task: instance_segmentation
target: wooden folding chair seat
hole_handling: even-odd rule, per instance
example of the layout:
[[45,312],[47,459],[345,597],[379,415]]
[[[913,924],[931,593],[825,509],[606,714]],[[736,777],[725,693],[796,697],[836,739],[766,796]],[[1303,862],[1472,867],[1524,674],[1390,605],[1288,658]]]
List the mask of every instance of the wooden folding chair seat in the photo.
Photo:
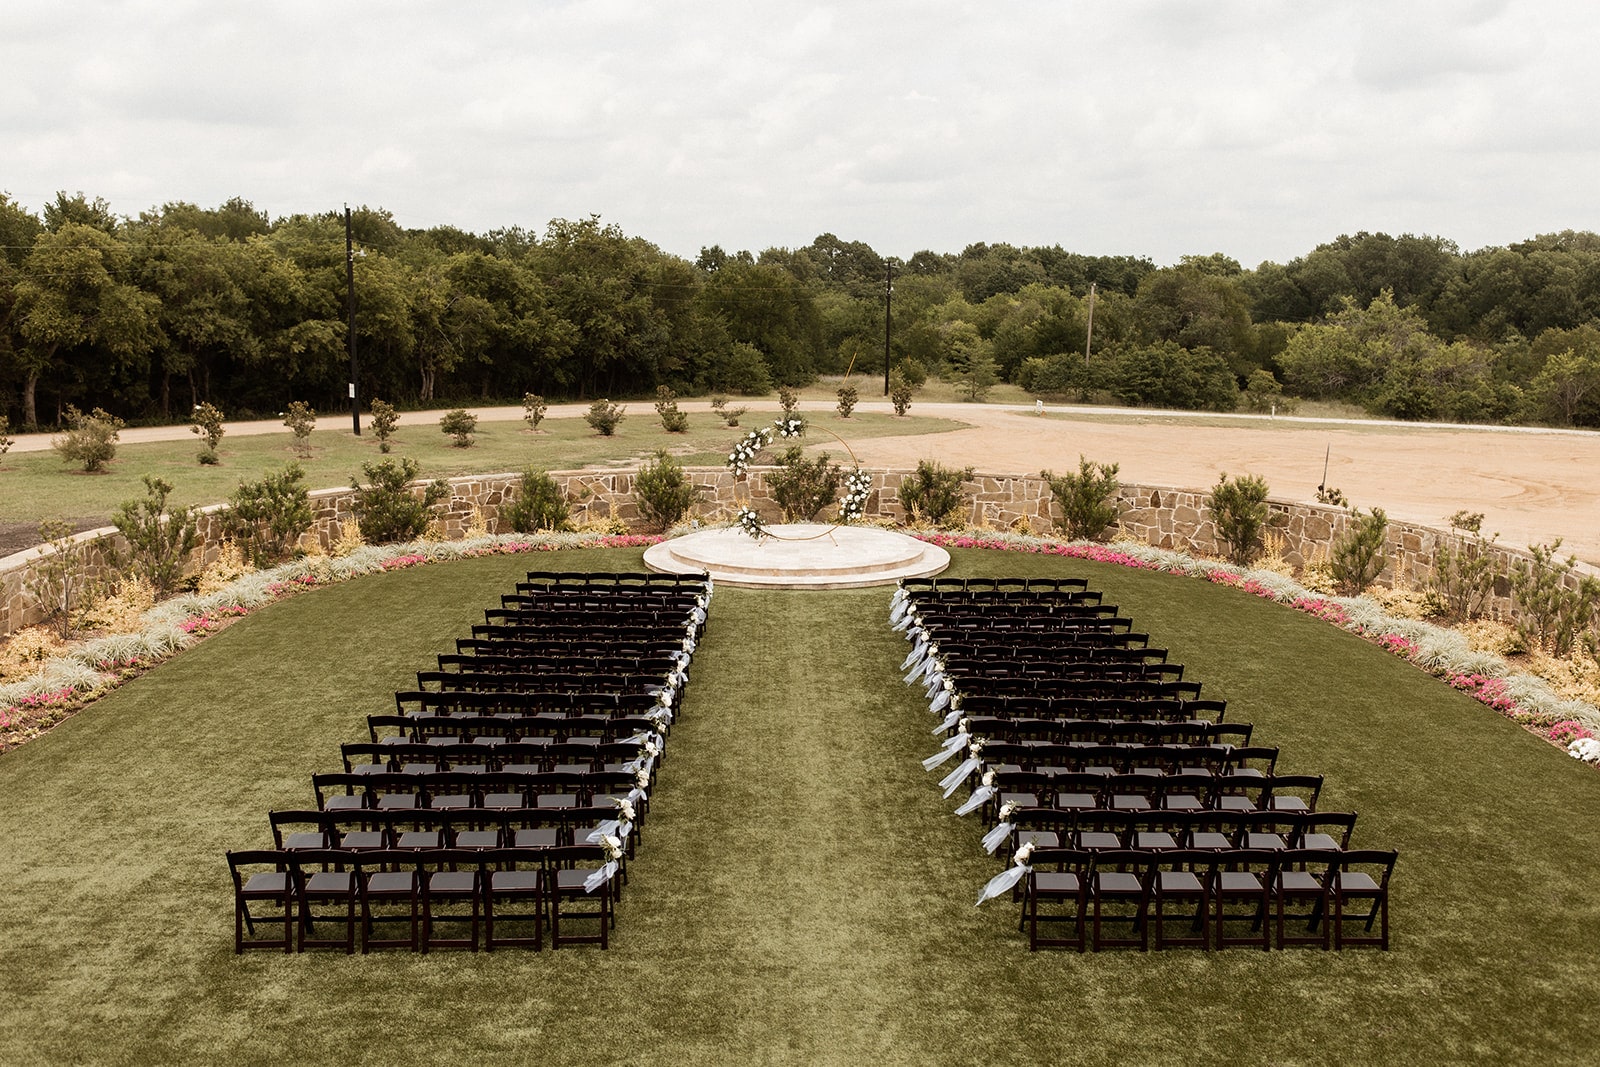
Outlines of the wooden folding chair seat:
[[388,820],[392,847],[399,850],[422,851],[441,849],[446,846],[450,812],[427,809],[393,810],[385,814]]
[[372,797],[369,790],[371,776],[340,773],[315,773],[312,780],[318,808],[327,811],[343,811],[372,807]]
[[[1334,948],[1341,949],[1348,945],[1372,945],[1387,951],[1389,944],[1389,883],[1398,857],[1395,850],[1349,850],[1332,857],[1332,877],[1330,891],[1332,899]],[[1347,922],[1364,922],[1365,934],[1347,934]],[[1371,903],[1366,915],[1349,913],[1351,904]],[[1380,925],[1377,935],[1371,933],[1376,920]]]
[[1236,847],[1234,839],[1235,815],[1208,809],[1188,814],[1189,824],[1180,843],[1184,849],[1217,852],[1230,851]]
[[1300,814],[1296,820],[1295,838],[1291,843],[1294,848],[1325,851],[1343,851],[1348,849],[1357,817],[1357,812],[1312,812]]
[[1115,810],[1134,812],[1146,812],[1159,809],[1164,781],[1163,776],[1131,773],[1108,775],[1103,796],[1103,804]]
[[1090,811],[1101,808],[1107,776],[1080,772],[1071,772],[1053,776],[1051,787],[1054,791],[1053,806],[1058,809],[1070,811]]
[[1212,800],[1215,787],[1213,775],[1186,770],[1168,775],[1160,784],[1159,809],[1170,812],[1191,812],[1202,811],[1213,806]]
[[1105,808],[1076,813],[1072,838],[1073,847],[1088,852],[1120,851],[1132,848],[1134,836],[1139,822],[1139,815],[1133,811]]
[[[439,771],[429,774],[414,776],[419,780],[420,800],[416,806],[445,811],[456,811],[478,807],[481,777],[478,773],[457,771]],[[382,807],[384,798],[380,798],[378,806]]]
[[[1036,847],[1028,858],[1030,870],[1024,882],[1022,914],[1019,918],[1019,928],[1026,923],[1030,952],[1041,947],[1075,947],[1080,953],[1086,950],[1086,907],[1092,858],[1086,853],[1075,849]],[[1041,926],[1046,930],[1069,924],[1071,936],[1050,936],[1041,934]]]
[[1266,807],[1278,812],[1303,813],[1315,811],[1323,784],[1323,777],[1319,775],[1275,775],[1271,777]]
[[[1280,854],[1271,889],[1276,918],[1276,944],[1280,949],[1292,944],[1316,944],[1326,951],[1330,946],[1331,919],[1330,888],[1334,858],[1328,852],[1318,850],[1290,849]],[[1291,919],[1306,921],[1306,934],[1290,934],[1288,925]]]
[[[408,850],[380,850],[363,854],[357,869],[360,891],[362,940],[362,954],[388,948],[407,948],[414,951],[418,948],[421,916],[421,875],[416,852]],[[407,936],[380,939],[375,933],[380,925],[399,924],[406,923]]]
[[[235,912],[235,954],[241,954],[247,949],[281,950],[286,953],[292,952],[294,942],[295,897],[289,854],[278,850],[243,850],[227,852],[227,859],[234,888]],[[275,925],[281,923],[281,935],[273,938],[256,938],[256,925],[258,921]],[[252,905],[265,905],[277,909],[275,914],[263,917],[252,910]]]
[[[299,915],[296,950],[303,953],[307,948],[342,947],[348,955],[354,952],[356,932],[356,914],[360,891],[356,870],[357,862],[354,854],[336,850],[306,850],[287,853]],[[316,937],[317,921],[343,926],[343,937]],[[325,905],[331,910],[318,910]]]
[[[608,862],[604,848],[597,844],[578,843],[544,850],[547,889],[550,895],[552,949],[558,949],[564,944],[594,943],[605,949],[609,947],[609,932],[615,925],[614,896],[616,888],[614,876],[606,877],[603,872]],[[595,933],[573,933],[570,926],[575,922],[593,923],[598,927]],[[562,929],[564,921],[568,926],[567,932]]]
[[1225,773],[1258,777],[1267,777],[1274,774],[1279,751],[1275,746],[1236,746],[1227,751],[1224,758]]
[[1264,809],[1250,812],[1241,812],[1236,815],[1236,830],[1235,843],[1238,848],[1264,851],[1281,852],[1289,848],[1294,836],[1294,820],[1274,811]]
[[[1148,913],[1152,876],[1151,854],[1130,850],[1110,850],[1094,854],[1089,890],[1092,918],[1092,944],[1095,952],[1107,947],[1136,947],[1147,952],[1149,945]],[[1130,934],[1119,938],[1106,931],[1109,925],[1129,924]]]
[[[413,855],[418,856],[422,923],[422,951],[426,953],[436,948],[464,948],[478,952],[478,937],[483,897],[482,886],[482,851],[447,848]],[[448,936],[438,932],[439,926],[468,926],[466,935]]]
[[[545,848],[507,847],[482,853],[480,881],[483,895],[484,947],[487,953],[499,947],[530,947],[537,951],[542,948],[544,923],[547,911]],[[531,924],[532,933],[518,932]]]
[[[1151,925],[1156,949],[1179,945],[1197,946],[1210,951],[1210,888],[1214,881],[1212,873],[1218,854],[1206,851],[1173,850],[1159,853],[1151,858]],[[1173,933],[1168,929],[1174,921],[1186,925],[1188,931]]]
[[[1237,849],[1230,852],[1211,853],[1215,860],[1213,880],[1209,889],[1214,906],[1214,926],[1215,944],[1219,949],[1231,945],[1251,945],[1265,950],[1269,948],[1270,929],[1269,914],[1271,892],[1280,854],[1272,851]],[[1248,921],[1248,934],[1230,933],[1230,926],[1234,927]]]
[[1234,812],[1245,812],[1257,810],[1263,806],[1270,787],[1270,779],[1257,775],[1227,773],[1214,777],[1210,805],[1219,810]]
[[322,812],[330,847],[349,852],[363,852],[389,848],[393,842],[390,820],[397,812],[381,812],[375,809],[352,809],[347,811]]

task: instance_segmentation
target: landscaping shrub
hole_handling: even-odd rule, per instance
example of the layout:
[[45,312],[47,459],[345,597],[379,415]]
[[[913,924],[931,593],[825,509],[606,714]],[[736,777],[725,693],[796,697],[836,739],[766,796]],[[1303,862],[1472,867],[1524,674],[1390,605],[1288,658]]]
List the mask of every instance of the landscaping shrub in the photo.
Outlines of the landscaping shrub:
[[843,476],[842,468],[828,462],[828,454],[824,452],[813,460],[805,460],[802,447],[792,446],[780,457],[777,468],[766,477],[769,490],[789,521],[813,522],[818,514],[837,499]]
[[0,413],[0,456],[6,453],[13,442],[12,438],[8,436],[9,430],[9,422],[7,417]]
[[206,448],[199,454],[199,462],[204,465],[216,465],[219,461],[217,448],[225,432],[223,411],[208,402],[194,406],[191,422],[191,432],[201,436]]
[[727,408],[728,397],[721,395],[717,395],[712,397],[710,402],[712,409],[725,423],[729,427],[737,427],[742,417],[747,411],[747,407]]
[[198,509],[192,506],[175,511],[168,511],[167,500],[174,486],[162,479],[145,474],[142,480],[146,490],[145,499],[124,501],[112,516],[111,522],[129,543],[131,572],[149,582],[159,598],[168,595],[177,587],[185,560],[198,544]]
[[837,409],[841,418],[849,419],[859,400],[859,391],[854,385],[844,385],[837,390]]
[[657,397],[655,408],[665,430],[670,433],[682,433],[688,429],[688,415],[679,410],[676,403],[676,393],[669,386],[664,385],[657,387]]
[[315,413],[309,405],[302,401],[293,401],[288,404],[285,412],[281,413],[284,417],[284,425],[292,431],[294,438],[293,446],[300,455],[308,455],[310,451],[309,438],[315,427]]
[[255,566],[264,567],[279,563],[291,554],[300,538],[311,526],[314,519],[307,489],[303,482],[304,472],[298,464],[290,463],[282,471],[268,475],[258,482],[241,483],[230,497],[228,510],[223,515],[224,530],[237,544]]
[[923,460],[918,462],[916,471],[903,478],[898,495],[900,502],[912,520],[929,522],[938,525],[945,525],[956,517],[964,502],[962,483],[974,476],[974,467],[961,469],[947,468],[934,461]]
[[1491,549],[1499,534],[1485,538],[1480,530],[1485,515],[1460,510],[1451,517],[1451,537],[1447,540],[1442,538],[1436,550],[1434,569],[1429,582],[1430,592],[1437,602],[1437,613],[1453,621],[1469,622],[1476,618],[1493,591],[1496,575]]
[[1557,658],[1572,654],[1581,636],[1593,643],[1593,635],[1587,634],[1600,604],[1600,581],[1585,574],[1574,585],[1567,582],[1576,565],[1576,557],[1570,556],[1562,562],[1554,556],[1562,542],[1558,537],[1553,543],[1530,546],[1532,560],[1518,562],[1510,577],[1511,589],[1520,613],[1519,630],[1530,643],[1541,647]]
[[1269,511],[1267,504],[1268,486],[1264,479],[1254,475],[1245,475],[1231,482],[1224,472],[1208,498],[1207,505],[1212,514],[1218,539],[1229,547],[1229,560],[1242,566],[1247,564],[1260,546]]
[[70,462],[80,464],[85,472],[99,472],[115,455],[119,433],[125,426],[124,421],[97,407],[86,415],[72,405],[68,405],[65,413],[68,429],[63,437],[52,441],[52,448]]
[[1058,476],[1045,469],[1040,475],[1049,485],[1056,504],[1061,509],[1064,532],[1068,540],[1098,540],[1105,529],[1117,521],[1118,511],[1115,500],[1119,485],[1117,478],[1119,464],[1093,463],[1080,454],[1080,465],[1077,473]]
[[523,405],[525,413],[524,418],[531,430],[537,431],[546,413],[548,406],[544,398],[538,394],[528,392],[524,394]]
[[502,508],[501,516],[517,533],[529,533],[541,530],[564,530],[570,528],[570,515],[568,506],[560,486],[547,472],[530,467],[522,473],[516,498]]
[[426,530],[435,507],[450,496],[449,484],[437,479],[424,488],[420,497],[407,486],[421,469],[415,460],[405,457],[398,462],[387,460],[361,466],[369,485],[363,486],[358,480],[352,484],[356,492],[353,508],[362,539],[369,544],[417,539]]
[[913,394],[913,388],[909,381],[897,370],[891,374],[890,385],[890,398],[896,416],[904,417],[908,413]]
[[1387,562],[1385,550],[1387,519],[1383,509],[1374,507],[1364,516],[1359,510],[1353,511],[1350,526],[1333,542],[1329,556],[1328,567],[1340,593],[1346,596],[1355,596],[1373,582],[1383,570]]
[[49,620],[61,640],[70,640],[74,631],[73,610],[83,597],[87,581],[86,545],[74,540],[72,524],[57,520],[47,520],[38,527],[39,540],[50,549],[42,560],[29,569],[25,583],[28,594]]
[[380,399],[375,399],[371,402],[370,413],[370,425],[374,436],[378,441],[380,453],[388,454],[391,450],[391,440],[397,428],[399,415],[394,406]]
[[606,399],[597,399],[592,404],[589,411],[585,416],[585,421],[600,434],[608,437],[614,435],[618,424],[625,418],[625,408]]
[[453,446],[459,448],[471,447],[474,439],[472,435],[477,425],[477,417],[465,409],[457,408],[446,413],[440,420],[441,431],[453,438]]
[[664,530],[683,519],[694,502],[697,490],[690,482],[683,468],[664,450],[658,450],[652,461],[641,468],[635,480],[635,496],[642,517],[648,524]]

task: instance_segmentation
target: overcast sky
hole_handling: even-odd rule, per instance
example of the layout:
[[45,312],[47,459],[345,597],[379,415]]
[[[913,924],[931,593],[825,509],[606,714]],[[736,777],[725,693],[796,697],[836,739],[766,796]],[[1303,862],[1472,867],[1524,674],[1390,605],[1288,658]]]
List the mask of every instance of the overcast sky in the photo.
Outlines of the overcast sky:
[[387,208],[407,228],[446,223],[476,231],[595,214],[686,258],[713,243],[731,250],[804,245],[825,231],[899,257],[986,241],[1149,256],[1161,264],[1220,250],[1247,265],[1291,259],[1344,232],[1437,233],[1470,250],[1564,229],[1600,229],[1600,64],[1594,57],[1600,9],[1581,0],[998,0],[858,0],[851,4],[624,0],[395,0],[360,2],[9,0],[0,29],[0,189],[36,210],[60,188],[104,197],[123,215],[177,199],[209,207],[239,195],[275,216],[365,204]]

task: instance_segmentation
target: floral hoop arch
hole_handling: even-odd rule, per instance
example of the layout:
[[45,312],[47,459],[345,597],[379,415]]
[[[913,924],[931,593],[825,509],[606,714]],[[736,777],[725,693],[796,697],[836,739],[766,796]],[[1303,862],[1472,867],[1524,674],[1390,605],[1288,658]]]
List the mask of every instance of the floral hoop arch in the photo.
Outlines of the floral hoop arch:
[[[763,521],[751,504],[748,491],[735,518],[735,523],[742,532],[757,540],[766,537],[784,541],[807,541],[829,537],[841,526],[855,521],[863,516],[872,484],[872,476],[863,470],[851,446],[833,430],[824,428],[849,454],[854,469],[845,478],[846,493],[840,504],[837,520],[818,533],[799,536],[775,534]],[[792,439],[804,436],[807,429],[806,419],[789,415],[775,420],[771,426],[751,430],[731,450],[725,465],[741,485],[745,482],[750,464],[776,438]]]

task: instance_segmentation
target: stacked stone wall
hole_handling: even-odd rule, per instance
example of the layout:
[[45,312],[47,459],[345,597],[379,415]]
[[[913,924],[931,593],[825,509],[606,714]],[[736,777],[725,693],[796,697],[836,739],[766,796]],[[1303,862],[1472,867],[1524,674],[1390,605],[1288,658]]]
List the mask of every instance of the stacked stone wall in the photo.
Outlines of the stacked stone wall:
[[[1223,554],[1205,503],[1209,491],[1154,485],[1122,485],[1118,494],[1120,537],[1202,556]],[[998,529],[1023,529],[1046,536],[1056,533],[1055,511],[1048,485],[1041,477],[977,474],[964,483],[964,518],[968,525]],[[614,519],[633,527],[641,522],[634,490],[636,469],[592,469],[550,472],[565,495],[575,524]],[[1270,525],[1282,556],[1296,566],[1324,559],[1351,521],[1345,509],[1294,501],[1270,500]],[[747,501],[769,522],[781,522],[781,510],[772,497],[767,480],[774,468],[753,468],[742,482],[723,468],[691,468],[686,472],[699,493],[690,517],[706,525],[729,521]],[[495,533],[511,532],[500,521],[501,508],[514,497],[519,474],[471,475],[450,480],[452,495],[438,521],[445,538],[459,538],[476,525]],[[1433,570],[1439,546],[1451,535],[1422,525],[1390,521],[1387,546],[1389,563],[1379,580],[1402,586],[1422,586]],[[48,550],[37,548],[0,560],[0,636],[40,620],[44,616],[28,591],[28,579]],[[353,529],[355,492],[347,487],[311,492],[314,522],[303,543],[331,549],[347,526]],[[866,521],[900,523],[907,518],[898,493],[908,470],[871,471],[874,485],[866,505]],[[1507,620],[1515,617],[1507,575],[1529,554],[1511,547],[1492,547],[1497,578],[1488,613]],[[107,549],[125,547],[113,528],[77,534],[94,575],[110,575]],[[198,570],[217,558],[223,539],[220,507],[211,507],[201,515],[202,544],[190,566]]]

